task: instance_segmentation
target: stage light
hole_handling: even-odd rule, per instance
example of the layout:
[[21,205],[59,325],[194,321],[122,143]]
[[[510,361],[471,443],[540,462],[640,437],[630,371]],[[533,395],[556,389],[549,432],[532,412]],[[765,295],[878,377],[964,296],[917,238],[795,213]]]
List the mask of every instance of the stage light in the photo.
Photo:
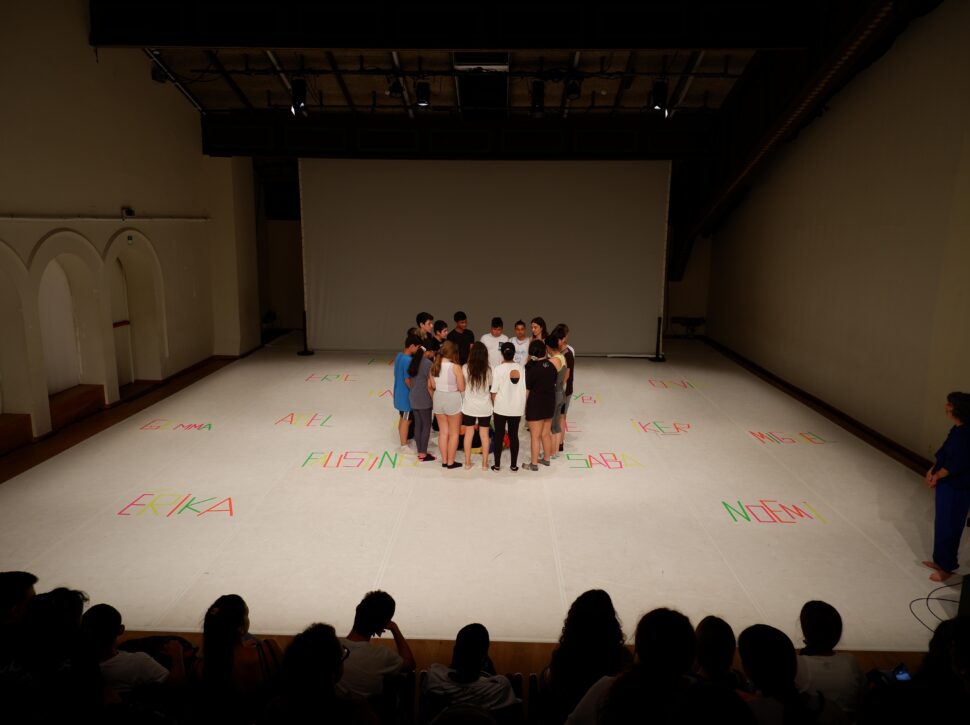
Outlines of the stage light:
[[667,106],[668,88],[668,84],[667,79],[660,79],[654,80],[652,94],[652,109],[658,111],[662,111],[665,118],[669,115],[669,110]]
[[545,83],[541,80],[534,80],[531,85],[531,97],[530,114],[534,117],[540,117],[544,115],[544,101]]
[[292,88],[291,92],[292,96],[291,108],[291,112],[294,116],[298,115],[303,116],[307,115],[306,101],[307,95],[307,87],[305,79],[297,78],[292,81]]
[[392,98],[399,99],[403,97],[404,91],[403,85],[398,78],[395,78],[389,85],[386,91],[386,95]]
[[420,107],[429,107],[431,104],[430,98],[431,94],[431,87],[429,82],[425,81],[418,81],[415,85],[416,104]]
[[581,85],[579,81],[575,79],[571,79],[566,82],[565,91],[565,95],[566,99],[572,101],[579,100],[581,97]]

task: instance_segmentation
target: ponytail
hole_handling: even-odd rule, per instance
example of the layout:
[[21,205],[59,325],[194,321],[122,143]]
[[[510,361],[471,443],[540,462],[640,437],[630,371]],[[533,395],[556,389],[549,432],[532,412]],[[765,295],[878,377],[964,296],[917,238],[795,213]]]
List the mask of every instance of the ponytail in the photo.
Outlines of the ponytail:
[[415,353],[413,355],[407,371],[408,376],[412,378],[418,374],[420,367],[421,360],[426,351],[423,346],[419,346]]

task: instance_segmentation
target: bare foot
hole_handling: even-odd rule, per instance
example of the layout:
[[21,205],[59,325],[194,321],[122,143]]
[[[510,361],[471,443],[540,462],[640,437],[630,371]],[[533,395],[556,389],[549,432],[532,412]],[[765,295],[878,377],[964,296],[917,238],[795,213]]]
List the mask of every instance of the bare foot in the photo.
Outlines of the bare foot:
[[937,571],[942,571],[942,568],[933,561],[929,560],[930,561],[921,561],[922,565],[928,568],[933,569]]
[[932,581],[941,583],[946,581],[953,576],[953,572],[946,572],[941,570],[937,571],[930,575],[929,579]]
[[470,469],[472,468],[472,464],[471,462],[467,462],[464,464],[464,468],[466,469]]

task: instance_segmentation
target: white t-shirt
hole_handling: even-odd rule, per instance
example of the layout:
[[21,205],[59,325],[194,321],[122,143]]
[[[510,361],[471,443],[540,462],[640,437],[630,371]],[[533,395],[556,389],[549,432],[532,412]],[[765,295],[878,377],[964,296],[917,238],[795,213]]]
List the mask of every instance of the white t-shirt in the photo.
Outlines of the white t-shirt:
[[828,656],[799,655],[796,685],[801,692],[821,692],[828,701],[832,701],[845,711],[850,713],[858,710],[867,685],[866,677],[853,654],[843,652]]
[[455,670],[435,662],[428,670],[424,690],[440,696],[450,705],[469,705],[489,710],[493,710],[513,705],[518,702],[508,678],[500,675],[490,676],[483,674],[473,683],[457,683],[448,676]]
[[435,390],[443,392],[455,392],[458,390],[457,383],[452,367],[454,363],[447,359],[442,359],[438,377],[434,377],[435,385]]
[[466,415],[477,417],[487,417],[493,414],[491,398],[492,372],[490,368],[487,373],[485,384],[482,388],[472,388],[468,371],[468,364],[462,365],[462,371],[465,377],[465,388],[461,412]]
[[[494,408],[495,413],[504,416],[511,417],[524,415],[527,393],[525,382],[525,370],[521,364],[514,362],[504,362],[493,369],[493,380],[490,392],[495,393]],[[510,375],[513,370],[519,370],[519,379],[517,383],[512,382]]]
[[480,340],[488,350],[489,362],[490,367],[495,367],[503,361],[502,357],[499,350],[499,346],[510,339],[504,334],[497,336],[493,336],[490,332],[483,335]]
[[509,339],[515,347],[515,355],[514,353],[513,361],[523,366],[528,362],[528,349],[531,342],[531,338],[527,337],[520,341],[516,336]]
[[365,699],[379,696],[382,692],[384,675],[395,674],[401,671],[403,659],[395,652],[384,646],[340,638],[340,643],[348,648],[350,654],[343,664],[343,675],[336,687],[341,695],[355,699]]
[[103,679],[105,685],[120,693],[125,693],[141,685],[152,683],[162,683],[169,677],[169,671],[146,653],[119,651],[116,655],[105,661],[100,663],[100,667]]

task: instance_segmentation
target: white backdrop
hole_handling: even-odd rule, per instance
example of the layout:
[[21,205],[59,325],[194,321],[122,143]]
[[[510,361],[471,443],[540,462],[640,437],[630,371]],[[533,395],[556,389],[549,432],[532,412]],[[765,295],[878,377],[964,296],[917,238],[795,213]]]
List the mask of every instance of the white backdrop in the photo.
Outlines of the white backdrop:
[[653,353],[662,300],[670,164],[665,161],[582,162],[560,161],[412,161],[303,159],[300,163],[304,261],[309,345],[315,349],[371,351],[399,348],[418,311],[426,311],[451,324],[455,310],[467,312],[470,328],[479,336],[488,331],[490,318],[501,315],[510,334],[515,320],[542,316],[550,326],[562,321],[568,323],[580,354]]

